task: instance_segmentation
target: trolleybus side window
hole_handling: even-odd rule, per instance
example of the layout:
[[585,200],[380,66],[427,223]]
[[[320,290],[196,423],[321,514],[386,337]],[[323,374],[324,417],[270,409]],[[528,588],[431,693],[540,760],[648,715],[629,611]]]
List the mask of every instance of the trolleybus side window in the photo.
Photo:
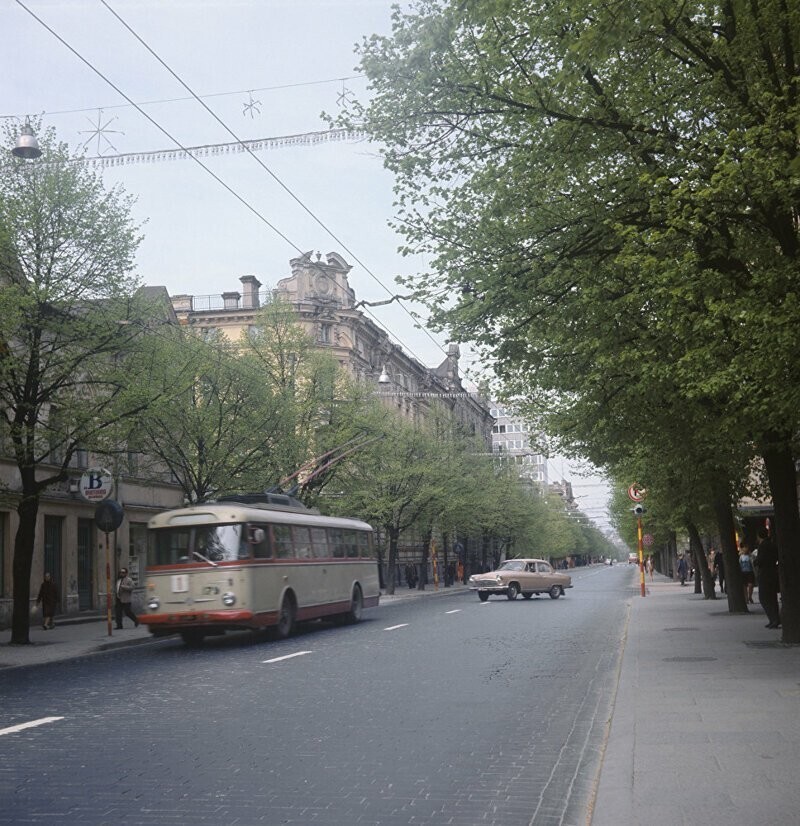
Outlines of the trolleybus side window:
[[331,555],[328,546],[328,541],[327,530],[324,528],[315,528],[310,528],[313,551],[314,558],[326,558]]
[[312,558],[312,546],[308,527],[302,526],[292,526],[292,536],[294,547],[294,556],[299,559],[308,559]]
[[275,556],[281,559],[293,558],[294,554],[291,533],[291,527],[288,525],[272,524],[272,530],[274,542]]
[[271,558],[272,554],[269,538],[269,525],[249,525],[249,539],[253,552],[254,558]]
[[346,552],[347,557],[351,558],[358,557],[359,551],[357,541],[357,532],[353,530],[345,530],[344,533]]
[[332,548],[332,554],[334,558],[341,558],[345,557],[345,547],[344,532],[342,529],[334,528],[329,530],[329,542]]
[[371,558],[373,554],[370,545],[370,536],[367,532],[361,531],[356,531],[356,539],[358,546],[358,552],[360,557],[365,558]]

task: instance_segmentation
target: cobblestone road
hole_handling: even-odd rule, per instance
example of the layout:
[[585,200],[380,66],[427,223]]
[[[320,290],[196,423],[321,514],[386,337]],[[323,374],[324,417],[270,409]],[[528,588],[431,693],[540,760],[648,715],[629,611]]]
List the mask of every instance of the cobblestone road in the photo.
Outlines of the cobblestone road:
[[0,690],[0,729],[50,717],[61,718],[0,736],[0,824],[299,824],[401,826],[585,825],[613,694],[630,589],[624,570],[593,568],[577,572],[574,587],[564,599],[492,600],[484,604],[468,593],[399,603],[367,612],[365,621],[353,627],[316,626],[277,644],[232,636],[192,650],[170,640],[105,656],[4,673]]

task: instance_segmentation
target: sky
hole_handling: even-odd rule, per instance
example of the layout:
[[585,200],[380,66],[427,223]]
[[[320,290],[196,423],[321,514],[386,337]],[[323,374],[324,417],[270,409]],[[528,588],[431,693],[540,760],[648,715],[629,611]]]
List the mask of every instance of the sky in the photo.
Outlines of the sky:
[[[390,34],[392,2],[381,0],[105,0],[5,0],[0,7],[0,116],[37,115],[74,149],[84,145],[88,156],[138,155],[133,162],[103,168],[105,185],[120,185],[134,198],[133,217],[144,226],[136,267],[143,284],[165,286],[171,294],[214,295],[240,288],[239,277],[252,273],[268,288],[290,274],[289,260],[306,251],[337,252],[354,267],[348,276],[359,300],[381,301],[404,292],[394,278],[424,271],[428,262],[421,256],[402,257],[398,250],[403,240],[388,226],[393,212],[393,180],[383,167],[377,148],[364,139],[277,146],[255,152],[263,166],[246,153],[220,153],[200,158],[225,186],[190,159],[159,159],[151,153],[183,146],[212,146],[235,142],[227,128],[243,141],[328,131],[320,113],[338,114],[342,97],[366,99],[367,81],[358,71],[355,45],[372,34]],[[446,356],[447,338],[418,328],[411,314],[426,315],[423,307],[395,303],[367,312],[408,353],[430,367],[440,364]],[[607,489],[596,473],[585,477],[576,465],[558,459],[550,461],[550,477],[570,479],[580,506],[602,526]],[[462,344],[462,371],[467,377],[479,375],[482,366],[473,350]],[[202,99],[224,125],[191,96],[180,80]]]

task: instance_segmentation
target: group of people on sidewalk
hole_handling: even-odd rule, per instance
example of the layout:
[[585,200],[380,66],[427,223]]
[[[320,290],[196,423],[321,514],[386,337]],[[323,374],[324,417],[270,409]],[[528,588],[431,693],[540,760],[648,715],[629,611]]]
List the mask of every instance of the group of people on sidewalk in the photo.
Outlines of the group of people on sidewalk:
[[[133,621],[136,628],[140,624],[132,608],[132,596],[135,585],[126,568],[121,568],[115,584],[115,608],[116,628],[119,630],[123,628],[123,614]],[[42,615],[42,629],[47,630],[55,628],[54,618],[60,599],[59,588],[48,571],[44,576],[36,600],[36,606],[41,605]]]
[[[780,590],[778,550],[767,529],[763,527],[758,530],[758,542],[755,553],[751,553],[749,544],[746,539],[741,540],[738,551],[738,560],[743,581],[745,602],[753,605],[753,593],[756,583],[756,573],[758,578],[759,601],[764,609],[768,622],[766,628],[776,629],[781,627],[780,610],[778,596]],[[719,583],[721,593],[726,593],[726,581],[723,556],[720,550],[712,548],[709,554],[709,568],[715,581]],[[693,575],[685,555],[681,554],[678,559],[677,573],[682,586]]]

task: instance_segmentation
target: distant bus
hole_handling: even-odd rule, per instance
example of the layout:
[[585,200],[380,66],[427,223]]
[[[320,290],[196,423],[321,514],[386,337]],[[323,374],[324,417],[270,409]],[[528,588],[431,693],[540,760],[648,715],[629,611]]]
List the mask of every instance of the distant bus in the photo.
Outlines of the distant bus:
[[297,621],[331,617],[354,623],[361,619],[363,608],[378,606],[380,596],[378,570],[373,548],[373,530],[367,523],[354,519],[323,516],[288,496],[275,494],[247,495],[163,512],[150,519],[146,579],[146,611],[139,618],[155,636],[179,634],[187,644],[199,644],[204,637],[238,629],[273,629],[281,639],[291,635]]
[[634,552],[629,552],[628,557],[628,564],[639,564],[639,558],[638,553]]

